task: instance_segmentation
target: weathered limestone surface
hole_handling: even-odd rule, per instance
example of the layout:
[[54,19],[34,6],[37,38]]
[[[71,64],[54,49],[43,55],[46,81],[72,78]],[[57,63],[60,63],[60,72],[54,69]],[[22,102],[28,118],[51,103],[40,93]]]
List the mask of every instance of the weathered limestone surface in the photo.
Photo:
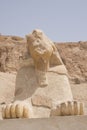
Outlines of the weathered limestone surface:
[[27,38],[27,47],[30,54],[33,59],[32,60],[32,64],[31,64],[26,67],[25,66],[21,68],[18,72],[16,80],[16,87],[15,100],[20,100],[31,99],[33,107],[34,115],[36,117],[49,117],[50,115],[50,109],[54,107],[60,103],[67,101],[72,101],[73,99],[71,90],[70,85],[68,80],[68,76],[67,71],[64,65],[63,64],[58,52],[55,46],[52,41],[48,39],[42,31],[38,30],[34,30],[32,33],[26,36]]
[[61,102],[68,100],[72,100],[72,95],[68,79],[66,75],[60,75],[62,74],[58,75],[57,73],[53,72],[47,72],[48,81],[49,85],[45,87],[40,87],[37,82],[34,68],[32,67],[24,67],[26,68],[22,68],[19,72],[17,76],[16,91],[16,95],[15,99],[17,100],[18,99],[22,100],[32,96],[33,95],[39,95],[44,96],[49,98],[54,102],[56,103]]
[[[65,105],[65,102],[68,102],[69,100],[70,104],[73,100],[73,98],[70,85],[68,80],[68,76],[67,71],[60,57],[56,47],[55,46],[52,41],[48,39],[44,33],[40,30],[34,30],[32,33],[26,36],[27,42],[27,49],[31,56],[31,61],[28,65],[26,60],[25,65],[24,62],[22,66],[19,70],[17,74],[16,81],[15,93],[15,97],[14,101],[19,100],[19,102],[16,106],[15,103],[7,105],[6,106],[5,110],[4,108],[5,118],[14,118],[12,117],[18,118],[26,117],[24,115],[23,113],[26,113],[27,117],[26,115],[27,118],[35,118],[50,117],[52,110],[56,110],[53,108],[56,108],[57,109],[59,105],[63,103],[64,104],[61,108],[62,113],[65,111],[65,107],[68,111],[69,105]],[[79,115],[78,110],[79,109],[78,104],[76,101],[75,104],[73,102],[74,111],[76,111],[76,114],[75,113],[71,115],[78,115]],[[26,109],[26,105],[23,103],[27,101],[31,106],[29,105],[28,104]],[[31,117],[31,111],[30,111],[32,109],[33,114]],[[57,115],[53,115],[52,113],[52,116],[56,116]],[[11,113],[9,112],[12,110],[13,110]],[[64,115],[66,115],[66,113],[62,114]],[[29,116],[27,115],[29,112]],[[17,114],[16,115],[16,116],[13,115]],[[24,64],[24,68],[23,66]]]
[[48,99],[46,96],[42,96],[36,95],[34,97],[33,95],[31,102],[32,100],[32,104],[36,106],[40,106],[50,108],[52,107],[52,100]]
[[[22,38],[19,39],[19,41],[17,37],[10,37],[10,36],[5,38],[4,36],[0,36],[0,70],[2,72],[14,72],[14,71],[16,72],[20,67],[20,62],[21,62],[27,58],[26,51],[26,44],[24,39]],[[2,37],[3,39],[2,41],[1,39]]]
[[17,118],[32,118],[33,117],[33,113],[31,104],[28,103],[30,102],[24,101],[25,102],[21,101],[17,101],[13,103],[11,103],[7,105],[4,104],[2,108],[2,118],[4,119]]

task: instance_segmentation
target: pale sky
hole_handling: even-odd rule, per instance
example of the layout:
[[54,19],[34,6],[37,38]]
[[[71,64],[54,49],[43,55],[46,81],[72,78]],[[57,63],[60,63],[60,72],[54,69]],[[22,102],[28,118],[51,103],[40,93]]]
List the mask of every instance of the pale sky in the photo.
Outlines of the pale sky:
[[57,42],[63,41],[61,42],[68,41],[87,41],[87,0],[0,0],[0,33],[3,35],[15,35],[25,37],[25,35],[31,32],[35,29],[39,29],[43,30],[50,39]]

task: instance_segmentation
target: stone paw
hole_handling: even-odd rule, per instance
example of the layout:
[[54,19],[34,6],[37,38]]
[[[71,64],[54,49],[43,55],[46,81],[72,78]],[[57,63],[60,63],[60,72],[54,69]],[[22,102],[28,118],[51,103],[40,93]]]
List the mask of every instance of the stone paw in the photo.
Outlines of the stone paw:
[[50,116],[64,116],[77,115],[84,115],[84,104],[82,102],[74,101],[68,101],[63,103],[62,103],[57,106],[56,107],[56,108],[51,110]]
[[2,110],[2,118],[5,119],[18,118],[31,118],[32,117],[31,114],[32,116],[31,112],[32,114],[31,109],[28,103],[26,103],[19,101],[21,102],[15,102],[11,104],[5,105],[3,105]]

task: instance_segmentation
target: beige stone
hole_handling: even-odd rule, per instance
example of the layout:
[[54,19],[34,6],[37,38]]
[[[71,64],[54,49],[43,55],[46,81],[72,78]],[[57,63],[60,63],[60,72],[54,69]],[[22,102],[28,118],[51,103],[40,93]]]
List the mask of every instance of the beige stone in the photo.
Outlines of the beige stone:
[[84,103],[80,102],[80,113],[78,114],[83,115],[85,114],[84,111]]
[[34,112],[33,118],[49,118],[50,116],[50,111],[52,110],[46,107],[40,106],[33,106],[33,114]]
[[23,108],[23,118],[30,118],[31,117],[30,114],[29,107],[26,106],[28,105],[24,105]]
[[11,118],[16,118],[16,104],[12,104],[10,109],[11,113]]
[[[40,85],[42,87],[49,86],[48,77],[48,72],[50,76],[51,72],[53,75],[57,75],[53,73],[58,73],[60,75],[66,75],[67,73],[66,69],[62,62],[60,57],[55,46],[52,41],[48,39],[42,31],[38,30],[35,30],[32,32],[33,33],[26,36],[27,38],[27,45],[29,49],[29,51],[33,59],[35,64],[35,69],[33,65],[31,65],[28,67],[20,69],[17,76],[16,89],[16,99],[23,96],[22,95],[22,94],[25,95],[25,93],[29,93],[22,97],[26,98],[32,96],[33,92],[33,89],[37,89]],[[53,55],[55,57],[57,62],[54,64],[52,59]],[[29,90],[31,86],[29,85],[32,84],[32,90],[27,91]],[[30,73],[25,74],[27,73],[24,71],[28,71]],[[25,86],[26,86],[24,91],[24,87]],[[67,85],[69,86],[69,82]],[[51,65],[53,67],[50,67]],[[28,82],[29,80],[29,84]],[[49,65],[50,63],[50,66]],[[55,79],[55,76],[54,77]],[[64,78],[63,79],[64,81]],[[50,82],[50,79],[49,80]]]
[[50,116],[64,116],[77,115],[84,115],[84,104],[80,102],[76,101],[70,101],[62,103],[57,106],[55,107],[57,108],[52,109],[51,112]]
[[31,100],[33,105],[35,106],[39,106],[43,107],[52,108],[52,100],[47,98],[46,96],[34,95]]
[[61,111],[60,107],[62,106],[58,105],[57,108],[51,109],[50,116],[61,116]]
[[3,120],[6,116],[5,111],[6,105],[5,105],[1,107],[2,111],[1,113],[1,117]]
[[69,101],[68,100],[67,105],[68,115],[74,115],[74,109],[73,102]]
[[[48,39],[42,31],[38,30],[34,30],[32,33],[26,36],[27,40],[27,47],[30,54],[33,59],[31,59],[35,62],[31,62],[31,63],[29,66],[21,68],[18,72],[16,80],[16,93],[15,100],[24,100],[30,98],[32,99],[33,110],[34,112],[34,117],[49,117],[51,109],[47,109],[42,107],[46,107],[50,108],[51,106],[55,106],[60,103],[63,102],[70,100],[71,102],[73,99],[73,98],[70,86],[68,79],[68,76],[67,71],[63,63],[55,46],[52,41]],[[50,100],[51,103],[49,103],[49,98]],[[43,108],[44,110],[44,115],[43,112]],[[49,114],[46,113],[48,112]]]
[[5,118],[9,119],[11,117],[11,113],[10,110],[11,104],[7,104],[9,105],[6,105],[5,112]]
[[18,105],[17,103],[15,110],[17,119],[18,118],[22,118],[23,116],[23,104],[19,103]]
[[[11,103],[9,102],[13,101],[15,88],[16,75],[15,74],[7,73],[0,72],[0,91],[1,89],[0,94],[0,103]],[[10,88],[10,89],[9,90],[9,88]]]
[[28,103],[25,101],[16,101],[18,102],[14,102],[14,103],[3,106],[2,107],[2,118],[5,119],[18,118],[32,118],[33,112],[31,106],[31,104],[30,106],[28,101]]

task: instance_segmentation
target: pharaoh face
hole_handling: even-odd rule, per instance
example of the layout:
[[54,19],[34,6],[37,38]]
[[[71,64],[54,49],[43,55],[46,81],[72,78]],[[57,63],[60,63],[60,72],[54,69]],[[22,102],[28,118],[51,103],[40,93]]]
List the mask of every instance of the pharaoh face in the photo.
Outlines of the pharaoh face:
[[46,41],[45,40],[43,37],[44,37],[43,33],[40,31],[34,30],[33,32],[27,39],[28,44],[30,53],[35,63],[35,68],[38,70],[43,71],[47,71],[49,67],[49,61],[53,51],[53,49],[51,45],[52,44],[50,44]]

